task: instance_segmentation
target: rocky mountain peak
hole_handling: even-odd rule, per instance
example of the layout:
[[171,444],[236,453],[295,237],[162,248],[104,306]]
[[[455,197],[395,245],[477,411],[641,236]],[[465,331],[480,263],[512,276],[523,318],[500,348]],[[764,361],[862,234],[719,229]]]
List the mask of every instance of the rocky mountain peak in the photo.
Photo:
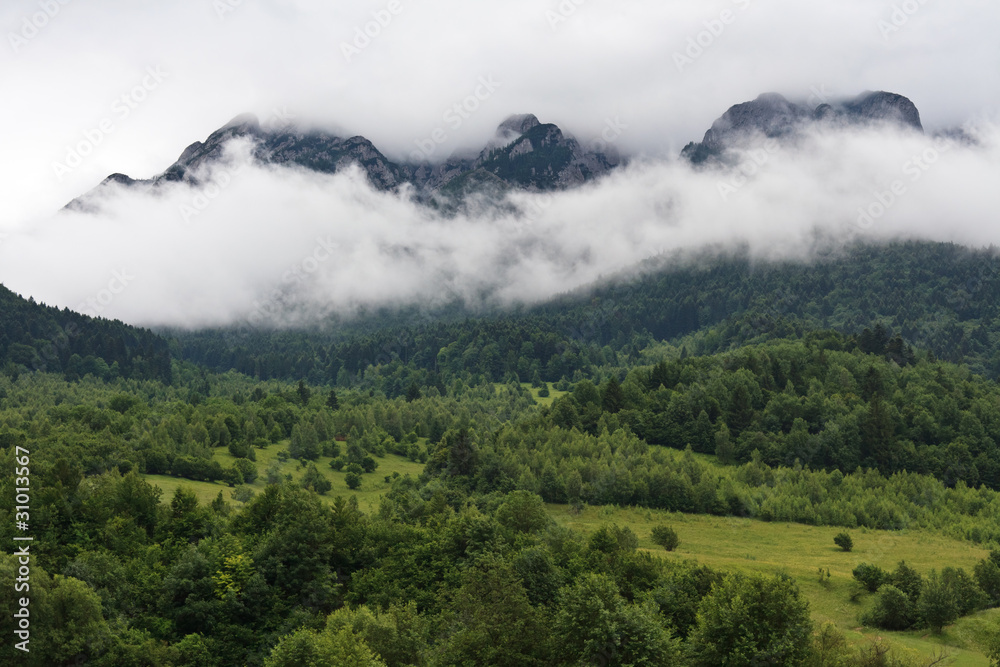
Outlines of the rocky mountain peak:
[[890,122],[910,127],[919,131],[923,131],[918,109],[911,100],[901,95],[883,91],[866,91],[857,97],[843,104],[844,109],[858,121],[879,122]]
[[497,134],[510,133],[520,135],[524,134],[533,128],[541,124],[537,117],[532,114],[516,114],[510,116],[501,123],[497,130]]
[[904,96],[892,93],[867,91],[857,97],[843,101],[821,104],[814,108],[794,103],[777,93],[764,93],[752,101],[732,106],[714,122],[700,143],[691,142],[682,150],[682,156],[697,164],[712,160],[724,160],[728,149],[742,147],[759,134],[775,140],[793,136],[809,123],[830,122],[859,125],[885,122],[922,132],[919,114],[914,104]]

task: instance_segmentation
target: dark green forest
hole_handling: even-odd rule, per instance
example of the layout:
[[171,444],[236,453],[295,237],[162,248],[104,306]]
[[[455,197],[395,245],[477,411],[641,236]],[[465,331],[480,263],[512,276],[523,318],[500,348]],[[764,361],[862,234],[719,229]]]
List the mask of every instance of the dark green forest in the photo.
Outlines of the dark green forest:
[[[988,554],[966,570],[943,561],[935,571],[860,563],[842,602],[857,607],[857,624],[882,631],[939,634],[949,625],[1000,605],[1000,371],[998,254],[948,245],[912,243],[854,248],[812,264],[762,264],[740,255],[645,266],[641,273],[539,306],[500,312],[376,313],[326,330],[153,332],[48,307],[0,289],[0,453],[2,506],[13,516],[18,478],[30,476],[31,652],[18,655],[6,644],[0,664],[141,666],[308,665],[803,665],[932,665],[880,638],[859,640],[830,623],[818,623],[800,583],[788,576],[729,571],[670,554],[678,534],[662,525],[663,550],[642,549],[634,527],[610,519],[588,535],[557,523],[550,508],[628,507],[693,515],[830,527],[857,534],[924,534],[953,540]],[[334,472],[360,493],[384,478],[385,491],[371,507],[330,488]],[[20,566],[10,554],[0,557],[0,588],[13,591]],[[0,598],[8,638],[19,602],[7,593]],[[989,640],[976,650],[1000,661],[1000,641]],[[386,474],[393,460],[414,466],[414,474]],[[20,530],[5,519],[0,538],[10,545]],[[284,474],[276,461],[295,463],[298,480]],[[157,479],[182,482],[164,494]],[[197,489],[219,491],[199,500]]]
[[[706,355],[776,338],[799,337],[813,330],[835,330],[850,336],[881,325],[911,345],[995,379],[1000,375],[1000,256],[995,249],[974,250],[955,245],[911,242],[880,246],[859,245],[833,251],[813,263],[765,263],[742,255],[652,259],[631,274],[613,279],[609,284],[567,295],[542,305],[478,315],[450,307],[439,313],[410,310],[372,313],[329,332],[253,331],[239,328],[191,334],[176,332],[183,358],[220,371],[232,369],[259,379],[306,379],[315,383],[356,384],[372,365],[390,371],[396,367],[501,381],[513,374],[528,382],[537,372],[544,381],[575,380],[599,374],[604,365],[629,365],[641,359],[638,353],[657,341],[672,341],[692,355]],[[406,381],[379,387],[390,396],[401,395],[408,387]]]

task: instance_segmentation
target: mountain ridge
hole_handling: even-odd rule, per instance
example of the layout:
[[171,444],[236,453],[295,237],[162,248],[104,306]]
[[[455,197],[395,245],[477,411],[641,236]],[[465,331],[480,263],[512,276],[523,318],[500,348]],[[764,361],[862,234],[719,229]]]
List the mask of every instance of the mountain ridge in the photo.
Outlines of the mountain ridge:
[[[202,140],[188,145],[173,164],[150,179],[136,179],[121,173],[111,174],[93,189],[71,201],[65,208],[83,212],[95,212],[100,194],[109,187],[157,187],[165,183],[184,182],[198,186],[198,170],[222,159],[226,145],[235,138],[252,140],[252,158],[262,164],[300,167],[321,173],[335,173],[353,164],[361,167],[374,189],[393,192],[409,184],[417,200],[446,210],[473,193],[500,195],[512,189],[541,192],[570,189],[599,179],[628,161],[605,151],[588,148],[553,123],[542,123],[534,114],[513,114],[500,123],[494,135],[478,153],[454,154],[441,163],[393,161],[362,135],[344,137],[323,130],[302,128],[292,123],[266,128],[254,114],[240,114]],[[792,136],[808,124],[823,123],[850,126],[888,124],[923,132],[919,112],[911,100],[895,93],[867,91],[854,98],[823,103],[813,108],[790,101],[778,93],[764,93],[753,100],[733,105],[713,123],[700,142],[689,142],[680,155],[694,164],[725,161],[727,150],[743,145],[757,134],[779,140]]]
[[681,154],[695,165],[714,160],[724,160],[727,150],[745,145],[757,134],[770,139],[782,140],[795,135],[804,127],[820,123],[843,126],[869,126],[881,124],[894,125],[923,133],[919,112],[913,102],[904,96],[883,91],[866,91],[854,98],[830,102],[824,102],[813,108],[792,102],[777,93],[763,93],[753,100],[732,106],[713,123],[700,142],[691,142],[684,147]]
[[495,182],[501,189],[550,190],[572,187],[607,174],[619,161],[601,152],[589,150],[554,124],[543,124],[532,114],[511,115],[499,125],[495,136],[477,155],[464,157],[453,156],[441,163],[397,163],[385,156],[373,143],[363,136],[341,137],[329,132],[289,125],[273,129],[264,128],[254,114],[240,114],[201,141],[196,141],[185,148],[175,162],[162,172],[149,179],[135,179],[120,173],[111,174],[95,188],[70,202],[65,208],[85,212],[97,209],[94,201],[105,188],[116,185],[128,187],[155,187],[171,182],[198,184],[197,172],[207,164],[221,160],[227,143],[235,139],[248,138],[253,141],[252,157],[259,163],[286,166],[296,165],[320,173],[335,173],[350,165],[360,165],[372,186],[383,191],[394,191],[407,184],[413,186],[419,200],[430,201],[436,197],[459,194],[467,182]]

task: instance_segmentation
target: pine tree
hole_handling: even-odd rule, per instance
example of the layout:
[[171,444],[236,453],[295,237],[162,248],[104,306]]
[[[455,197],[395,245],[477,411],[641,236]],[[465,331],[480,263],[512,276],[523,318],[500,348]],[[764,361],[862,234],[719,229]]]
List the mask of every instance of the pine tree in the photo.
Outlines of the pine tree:
[[309,400],[311,396],[311,392],[305,384],[305,380],[300,380],[298,384],[297,391],[298,397],[302,405],[307,405]]
[[414,380],[409,386],[407,390],[406,397],[406,402],[412,402],[421,398],[422,396],[420,389],[416,382]]
[[715,441],[716,445],[715,454],[720,464],[729,465],[735,462],[735,448],[728,427],[725,423],[721,423],[719,429],[715,435]]
[[617,379],[613,375],[607,382],[602,393],[602,406],[605,411],[613,414],[618,412],[624,407],[625,401],[624,393]]

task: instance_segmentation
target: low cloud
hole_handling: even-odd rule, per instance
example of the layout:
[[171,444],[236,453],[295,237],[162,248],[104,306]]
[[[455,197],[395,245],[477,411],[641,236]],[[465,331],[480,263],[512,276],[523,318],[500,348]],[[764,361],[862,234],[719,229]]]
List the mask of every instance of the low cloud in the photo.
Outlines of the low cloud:
[[746,245],[758,257],[808,260],[822,246],[912,237],[981,246],[1000,242],[995,212],[1000,209],[1000,130],[995,123],[981,122],[962,139],[940,139],[881,128],[862,130],[815,129],[788,146],[762,143],[741,153],[735,167],[697,170],[681,159],[637,161],[588,187],[554,194],[514,193],[505,204],[447,218],[411,201],[412,192],[375,192],[358,168],[331,176],[300,170],[250,164],[248,144],[231,143],[227,161],[204,174],[201,188],[176,183],[157,190],[117,188],[101,198],[97,213],[62,212],[0,239],[0,280],[13,289],[47,303],[138,324],[196,327],[246,323],[305,324],[335,314],[349,316],[362,307],[418,304],[431,306],[459,300],[471,307],[537,302],[630,268],[645,258],[681,251]]

